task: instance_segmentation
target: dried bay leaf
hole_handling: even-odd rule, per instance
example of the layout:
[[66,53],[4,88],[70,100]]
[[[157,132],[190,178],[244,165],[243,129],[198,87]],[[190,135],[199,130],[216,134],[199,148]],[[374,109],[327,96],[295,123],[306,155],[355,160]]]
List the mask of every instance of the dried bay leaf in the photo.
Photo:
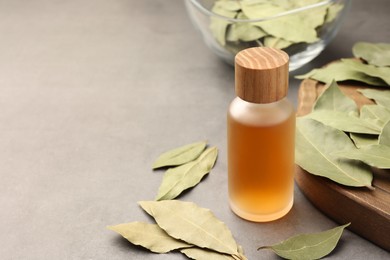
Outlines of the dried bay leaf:
[[216,218],[212,212],[208,209],[202,208],[191,202],[186,202],[174,200],[166,200],[164,201],[143,201],[139,202],[140,206],[150,215],[154,218],[158,225],[163,229],[171,236],[202,248],[207,248],[221,253],[239,256],[238,247],[229,229],[223,222]]
[[311,71],[305,74],[295,76],[296,78],[301,79],[309,78],[320,81],[326,83],[330,83],[332,80],[339,81],[353,80],[362,82],[370,85],[377,86],[387,86],[387,83],[383,80],[379,78],[370,76],[360,71],[358,71],[351,67],[344,62],[338,61],[330,64],[325,67],[311,70]]
[[[252,23],[260,27],[269,34],[278,38],[282,38],[289,41],[296,42],[305,42],[310,43],[314,42],[318,40],[316,31],[314,27],[304,22],[302,17],[298,14],[293,14],[288,16]],[[242,8],[242,12],[250,19],[254,19],[270,17],[281,13],[287,11],[286,9],[280,6],[277,6],[272,3],[265,2],[254,4],[244,0],[241,4]]]
[[158,225],[140,222],[133,222],[131,223],[125,223],[113,226],[108,226],[107,228],[120,234],[121,235],[134,245],[138,245],[148,249],[153,252],[158,253],[166,253],[170,251],[193,246],[180,240],[175,239],[170,236],[162,229]]
[[[315,30],[309,26],[303,26],[305,25],[297,15],[294,19],[294,15],[290,17],[284,17],[276,19],[272,19],[260,22],[256,22],[255,24],[260,27],[269,34],[275,37],[280,38],[296,43],[304,42],[308,43],[312,43],[318,41],[317,35]],[[307,27],[301,30],[300,27]]]
[[213,167],[217,158],[218,152],[217,147],[212,147],[205,150],[196,160],[174,168],[168,169],[165,174],[162,182],[159,188],[158,194],[155,200],[167,200],[175,198],[183,191],[198,184],[205,175],[208,174]]
[[383,169],[390,169],[390,146],[384,145],[374,145],[364,146],[359,149],[354,148],[352,149],[348,149],[334,153],[335,155],[354,160],[359,160],[371,166]]
[[358,110],[356,103],[351,99],[344,95],[335,81],[333,80],[320,96],[318,98],[313,107],[313,111],[320,110],[333,110],[343,112],[353,112],[357,114]]
[[[325,18],[327,13],[327,9],[332,5],[330,4],[326,4],[324,5],[318,6],[314,8],[310,8],[310,9],[298,12],[297,15],[301,18],[304,23],[313,28],[317,28],[321,26],[325,23]],[[303,0],[296,0],[292,1],[288,1],[293,4],[291,8],[285,8],[288,10],[292,10],[304,7],[306,7],[322,2],[322,0],[309,0],[311,1]],[[274,2],[275,1],[271,0],[270,3]]]
[[306,260],[319,259],[327,255],[334,250],[345,228],[350,225],[350,223],[329,230],[317,233],[303,234],[298,235],[290,238],[278,244],[271,246],[263,246],[258,249],[269,249],[273,250],[276,254],[286,259],[302,260]]
[[[326,31],[327,24],[334,20],[343,7],[342,5],[331,3],[326,3],[321,0],[220,0],[216,0],[211,10],[217,14],[230,18],[247,20],[258,19],[265,19],[265,21],[255,22],[237,22],[230,21],[216,17],[211,17],[210,28],[214,37],[219,44],[225,47],[228,52],[234,54],[243,49],[255,46],[264,46],[284,49],[299,44],[312,43],[318,41],[321,33]],[[278,17],[275,17],[285,12],[311,5],[321,3],[311,10],[301,11],[296,13]]]
[[[316,28],[324,24],[327,13],[328,8],[332,5],[328,4],[304,11],[300,13],[300,17],[301,16],[304,23],[309,25],[313,28]],[[296,7],[300,7],[308,5],[307,1],[303,1],[303,5]],[[321,2],[319,1],[314,1],[317,2]]]
[[361,134],[357,133],[350,133],[350,136],[354,143],[357,148],[361,148],[361,147],[369,145],[378,144],[378,135]]
[[379,144],[389,146],[390,148],[390,119],[384,126],[380,135],[379,136]]
[[241,10],[245,15],[247,17],[250,19],[257,19],[271,17],[279,13],[284,12],[287,10],[281,6],[276,5],[272,5],[267,1],[241,1]]
[[192,248],[188,248],[180,250],[180,252],[187,256],[188,258],[193,259],[202,259],[223,260],[233,260],[237,259],[230,255],[223,254],[213,251],[205,249],[194,247]]
[[386,43],[375,43],[363,42],[359,42],[353,45],[352,51],[355,57],[361,58],[368,62],[370,64],[378,66],[390,66],[390,44]]
[[266,47],[270,47],[274,48],[283,49],[288,47],[294,43],[290,41],[288,41],[282,38],[277,38],[272,36],[268,36],[264,38],[264,44]]
[[368,98],[371,99],[375,100],[376,103],[385,107],[390,108],[390,92],[389,90],[385,90],[367,89],[359,89],[358,91]]
[[[293,9],[295,7],[302,7],[310,5],[321,2],[321,0],[280,0],[278,1],[279,3],[284,2],[290,2]],[[272,2],[275,0],[269,0],[268,1]]]
[[206,142],[202,141],[203,142],[198,142],[190,144],[170,150],[160,155],[154,163],[153,165],[153,169],[156,169],[161,167],[170,166],[182,165],[183,164],[191,161],[199,157],[199,156],[204,150],[207,144]]
[[[332,21],[336,16],[338,12],[331,12],[336,15],[329,17],[329,21],[325,21],[325,18],[329,12],[328,9],[333,8],[337,4],[326,4],[324,5],[318,6],[305,11],[301,11],[299,14],[303,20],[303,22],[310,25],[311,27],[316,28],[324,24],[324,23]],[[321,0],[269,0],[268,2],[275,5],[275,4],[284,8],[287,10],[292,10],[297,8],[306,7],[323,1]],[[342,9],[343,5],[339,5]]]
[[[216,17],[211,17],[210,28],[211,31],[213,35],[217,41],[220,45],[225,46],[226,42],[226,32],[228,27],[232,22],[222,19],[224,18]],[[227,10],[223,8],[220,6],[216,6],[214,5],[211,11],[222,16],[231,18],[235,18],[237,14],[237,12],[235,11]]]
[[336,18],[338,14],[343,8],[344,6],[342,4],[338,4],[337,3],[330,5],[327,10],[327,12],[324,23],[325,24],[329,23],[336,19]]
[[369,76],[379,78],[383,80],[389,87],[390,85],[390,67],[377,67],[373,65],[363,63],[354,59],[341,59],[342,63],[354,70],[365,74]]
[[[226,39],[227,41],[232,42],[238,43],[241,41],[243,42],[247,42],[256,41],[263,37],[267,35],[267,33],[263,31],[260,27],[253,25],[253,23],[243,22],[236,22],[238,23],[233,23],[227,28]],[[236,17],[237,19],[246,20],[248,19],[243,12],[239,11]]]
[[297,118],[296,133],[296,147],[295,151],[296,157],[296,163],[311,174],[322,176],[330,179],[338,183],[348,186],[360,187],[364,186],[371,187],[371,184],[373,176],[369,169],[363,166],[360,162],[351,160],[340,160],[340,157],[333,153],[341,150],[356,149],[348,136],[343,132],[334,128],[325,125],[312,119],[306,118]]
[[381,126],[381,122],[379,119],[379,118],[376,113],[378,112],[377,109],[377,105],[364,105],[361,107],[360,114],[360,118],[364,120],[366,120],[378,125],[379,126]]
[[377,125],[371,122],[366,120],[362,120],[361,118],[341,112],[337,111],[329,110],[319,110],[315,111],[305,117],[313,119],[326,125],[346,132],[358,133],[371,134],[378,134],[381,132],[381,128]]
[[372,124],[376,124],[381,130],[386,123],[386,122],[390,120],[390,110],[383,106],[379,105],[363,105],[361,109],[360,114],[360,118],[367,121],[371,122]]
[[240,245],[238,245],[238,252],[240,256],[244,257],[245,260],[244,251],[244,250],[242,246]]
[[240,5],[239,1],[235,0],[222,0],[218,1],[215,1],[214,6],[217,8],[224,9],[230,11],[237,11],[241,9],[241,5]]
[[229,41],[238,41],[240,40],[245,42],[249,41],[253,41],[261,38],[267,35],[262,29],[249,23],[248,23],[242,22],[244,23],[236,23],[231,25],[228,30],[226,38]]

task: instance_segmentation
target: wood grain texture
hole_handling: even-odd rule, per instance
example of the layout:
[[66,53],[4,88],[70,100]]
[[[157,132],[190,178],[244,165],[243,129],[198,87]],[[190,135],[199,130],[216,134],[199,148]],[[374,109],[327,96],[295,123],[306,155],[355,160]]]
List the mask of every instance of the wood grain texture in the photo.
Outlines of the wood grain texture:
[[[373,186],[376,190],[370,190],[363,188],[354,188],[341,185],[322,177],[316,176],[309,173],[297,166],[295,179],[299,187],[305,195],[317,208],[340,224],[351,222],[349,229],[385,249],[390,250],[390,174],[389,170],[385,170],[373,169],[374,177]],[[298,94],[298,103],[297,116],[302,116],[310,113],[317,98],[323,91],[325,86],[317,81],[307,79],[302,82]],[[343,93],[355,100],[359,108],[364,104],[370,104],[374,102],[366,98],[355,90],[365,87],[354,85],[341,85],[340,88]]]
[[254,103],[269,103],[277,101],[283,98],[287,95],[288,85],[288,66],[289,56],[284,52],[277,49],[265,47],[257,47],[246,49],[238,53],[235,58],[235,88],[237,96],[246,101]]

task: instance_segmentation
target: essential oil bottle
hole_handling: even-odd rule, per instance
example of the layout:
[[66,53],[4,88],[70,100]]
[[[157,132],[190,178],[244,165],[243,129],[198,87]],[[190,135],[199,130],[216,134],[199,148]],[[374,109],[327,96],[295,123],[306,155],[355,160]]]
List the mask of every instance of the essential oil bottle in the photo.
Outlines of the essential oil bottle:
[[243,50],[235,56],[235,90],[237,96],[229,106],[227,119],[228,165],[228,183],[229,201],[231,209],[239,216],[250,221],[263,222],[275,220],[287,214],[293,205],[294,171],[295,110],[293,106],[286,98],[288,90],[288,64],[289,58],[286,53],[278,49],[262,47],[256,47]]

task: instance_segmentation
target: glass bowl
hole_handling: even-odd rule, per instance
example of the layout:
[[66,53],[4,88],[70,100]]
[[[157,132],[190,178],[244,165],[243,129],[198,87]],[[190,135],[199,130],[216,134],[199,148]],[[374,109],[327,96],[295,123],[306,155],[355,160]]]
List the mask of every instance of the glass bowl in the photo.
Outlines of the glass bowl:
[[246,48],[260,46],[275,47],[283,50],[290,55],[290,71],[295,70],[309,62],[321,53],[329,42],[335,37],[350,5],[350,0],[328,0],[324,1],[318,0],[185,0],[187,11],[194,25],[200,32],[207,46],[218,56],[233,66],[236,53]]

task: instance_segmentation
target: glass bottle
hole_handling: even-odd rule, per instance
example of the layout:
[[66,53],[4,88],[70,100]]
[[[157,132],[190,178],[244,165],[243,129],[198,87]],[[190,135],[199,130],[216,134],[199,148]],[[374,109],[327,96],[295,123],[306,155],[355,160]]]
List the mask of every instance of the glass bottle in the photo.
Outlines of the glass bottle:
[[233,100],[229,107],[227,120],[228,140],[228,186],[230,207],[238,216],[251,221],[262,222],[275,220],[287,214],[293,205],[294,173],[295,112],[293,105],[286,99],[288,88],[288,55],[281,50],[264,47],[256,47],[243,50],[236,55],[235,62],[235,89],[237,97]]

